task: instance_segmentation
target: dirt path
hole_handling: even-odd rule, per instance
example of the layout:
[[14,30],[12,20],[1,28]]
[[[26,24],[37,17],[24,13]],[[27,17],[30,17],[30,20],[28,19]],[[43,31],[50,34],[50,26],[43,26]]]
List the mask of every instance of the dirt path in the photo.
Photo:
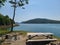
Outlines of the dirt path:
[[20,36],[17,37],[21,39],[18,39],[12,43],[10,44],[13,45],[27,45],[25,44],[26,42],[26,37]]
[[5,40],[5,42],[1,45],[26,45],[26,36],[22,37],[24,36],[20,35],[18,37],[17,35],[17,40],[15,41],[14,39],[10,40]]

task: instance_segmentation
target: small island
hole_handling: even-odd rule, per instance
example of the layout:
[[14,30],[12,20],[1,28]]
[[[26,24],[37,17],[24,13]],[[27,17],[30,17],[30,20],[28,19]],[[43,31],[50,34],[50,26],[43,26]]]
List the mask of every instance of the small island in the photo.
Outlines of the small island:
[[33,19],[26,21],[20,22],[22,23],[26,24],[24,23],[31,24],[60,24],[60,21],[56,20],[47,19],[39,18],[35,18],[37,19]]

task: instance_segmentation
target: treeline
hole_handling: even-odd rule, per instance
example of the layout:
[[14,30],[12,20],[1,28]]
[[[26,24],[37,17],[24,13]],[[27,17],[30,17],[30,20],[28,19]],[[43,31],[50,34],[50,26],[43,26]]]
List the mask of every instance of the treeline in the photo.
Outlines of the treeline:
[[8,15],[4,16],[1,14],[0,15],[0,26],[7,25],[11,25],[11,21],[13,21],[13,23],[15,23],[11,18],[10,19]]

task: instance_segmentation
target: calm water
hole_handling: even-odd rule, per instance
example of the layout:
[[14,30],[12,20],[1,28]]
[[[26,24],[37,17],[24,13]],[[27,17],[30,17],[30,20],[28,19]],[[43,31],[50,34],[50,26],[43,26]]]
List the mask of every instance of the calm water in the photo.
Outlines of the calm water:
[[14,27],[14,30],[21,30],[33,32],[48,32],[55,33],[53,34],[60,37],[60,24],[20,24],[20,26]]

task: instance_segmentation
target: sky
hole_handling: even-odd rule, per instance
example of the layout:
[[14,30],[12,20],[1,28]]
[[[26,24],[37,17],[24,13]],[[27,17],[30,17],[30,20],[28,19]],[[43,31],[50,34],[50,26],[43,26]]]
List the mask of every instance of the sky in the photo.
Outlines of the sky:
[[[60,0],[29,0],[29,4],[24,6],[26,8],[24,9],[23,9],[20,7],[17,8],[16,11],[15,21],[18,22],[20,22],[32,19],[37,18],[43,18],[56,20],[60,20]],[[13,8],[12,8],[10,3],[8,2],[4,4],[6,5],[1,8],[0,9],[0,13],[6,15],[8,15],[11,19],[13,15]]]

